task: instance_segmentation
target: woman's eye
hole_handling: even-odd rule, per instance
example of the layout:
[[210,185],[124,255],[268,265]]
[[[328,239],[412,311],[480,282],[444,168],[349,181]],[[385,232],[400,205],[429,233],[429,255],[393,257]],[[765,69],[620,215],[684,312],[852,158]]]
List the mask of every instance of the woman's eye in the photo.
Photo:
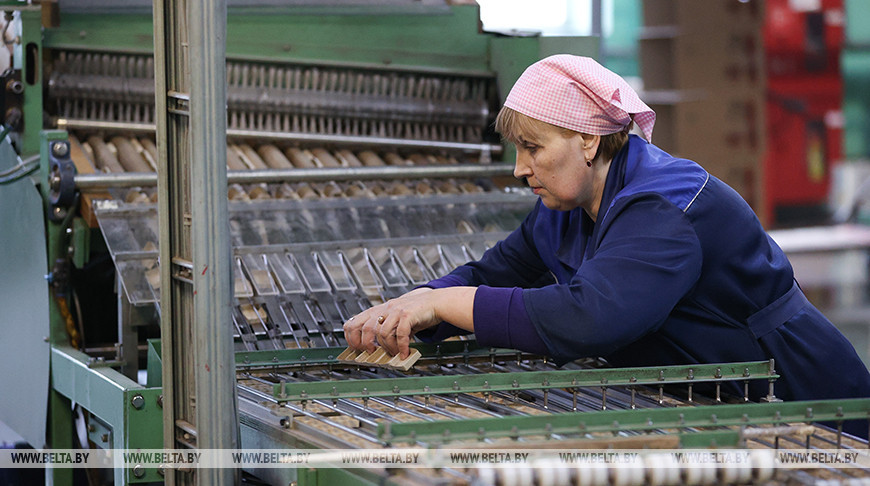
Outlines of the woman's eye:
[[529,144],[525,144],[527,145],[524,145],[524,149],[531,153],[535,153],[537,151],[538,147],[539,146]]

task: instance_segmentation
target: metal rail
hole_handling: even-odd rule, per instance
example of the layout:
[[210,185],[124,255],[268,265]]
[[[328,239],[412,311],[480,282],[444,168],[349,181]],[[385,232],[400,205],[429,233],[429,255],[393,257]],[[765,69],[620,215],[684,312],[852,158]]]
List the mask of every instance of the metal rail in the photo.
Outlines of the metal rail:
[[[284,169],[237,171],[228,171],[228,183],[247,184],[277,182],[295,183],[300,182],[325,182],[332,181],[341,182],[371,180],[399,180],[431,178],[435,179],[448,178],[465,178],[511,176],[514,168],[508,164],[480,165],[467,164],[446,166],[366,167],[304,169]],[[157,175],[153,173],[114,173],[110,174],[79,174],[75,176],[75,185],[79,190],[86,191],[117,187],[138,187],[153,186],[157,184]]]
[[[503,150],[502,146],[497,144],[450,142],[427,140],[416,140],[382,137],[373,137],[294,132],[270,132],[255,130],[227,129],[226,134],[228,139],[232,138],[253,139],[268,141],[299,142],[338,145],[347,145],[357,147],[373,147],[381,150],[387,148],[418,149],[435,149],[483,154],[487,157],[493,154],[500,154]],[[72,129],[89,130],[115,130],[133,133],[154,134],[155,126],[151,124],[124,122],[110,122],[60,118],[56,122],[59,129],[68,130]]]

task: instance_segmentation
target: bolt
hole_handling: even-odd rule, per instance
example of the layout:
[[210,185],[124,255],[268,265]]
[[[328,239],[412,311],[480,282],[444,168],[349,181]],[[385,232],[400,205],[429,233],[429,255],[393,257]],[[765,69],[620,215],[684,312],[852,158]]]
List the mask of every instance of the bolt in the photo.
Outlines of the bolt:
[[162,410],[163,406],[163,396],[161,393],[157,398],[157,404]]
[[143,466],[141,465],[137,465],[133,467],[132,472],[133,470],[133,475],[138,478],[142,478],[145,474],[145,470]]
[[9,80],[7,83],[7,90],[15,94],[21,94],[24,90],[23,84],[19,81],[15,80]]
[[57,141],[52,144],[52,152],[54,156],[59,157],[65,157],[69,152],[69,145],[65,142],[61,141]]
[[143,396],[141,394],[137,394],[132,397],[131,402],[132,406],[136,409],[139,410],[143,408],[145,404],[145,400]]
[[166,466],[165,464],[160,464],[158,467],[157,471],[160,476],[165,476],[165,472]]
[[101,442],[107,443],[109,439],[109,435],[107,434],[102,434],[100,438],[101,440]]
[[88,432],[94,432],[96,428],[95,427],[93,424],[89,424],[87,428],[88,430]]

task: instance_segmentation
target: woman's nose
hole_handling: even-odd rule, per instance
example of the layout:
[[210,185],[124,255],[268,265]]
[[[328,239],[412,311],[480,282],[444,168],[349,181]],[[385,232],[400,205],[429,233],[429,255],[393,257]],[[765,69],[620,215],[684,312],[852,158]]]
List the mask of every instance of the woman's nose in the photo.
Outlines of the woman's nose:
[[521,179],[529,176],[533,174],[532,173],[530,165],[528,164],[527,157],[518,151],[516,158],[515,167],[513,172],[514,178]]

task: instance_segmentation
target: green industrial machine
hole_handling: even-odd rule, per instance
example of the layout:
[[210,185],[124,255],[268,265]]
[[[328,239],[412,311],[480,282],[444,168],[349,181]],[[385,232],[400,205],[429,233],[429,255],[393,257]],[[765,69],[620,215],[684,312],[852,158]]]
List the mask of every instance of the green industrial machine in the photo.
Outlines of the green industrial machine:
[[[843,421],[868,418],[868,399],[786,404],[775,399],[775,364],[768,362],[611,370],[595,359],[557,368],[547,357],[479,347],[473,339],[413,345],[423,356],[410,372],[336,359],[345,348],[340,324],[359,310],[402,293],[476,257],[518,225],[536,198],[511,180],[513,154],[491,130],[492,120],[509,87],[529,63],[555,52],[595,55],[597,39],[500,35],[480,32],[476,6],[394,0],[377,7],[347,0],[325,4],[306,2],[157,2],[152,15],[150,4],[69,0],[37,7],[4,1],[21,33],[7,83],[5,137],[0,142],[3,262],[9,270],[2,295],[4,340],[0,340],[1,377],[0,418],[36,448],[319,450],[413,447],[429,450],[469,447],[655,448],[791,446],[854,449],[862,444],[837,428]],[[244,473],[270,484],[542,484],[581,480],[581,468],[554,477],[551,466],[540,462],[520,471],[450,467],[424,469],[246,466]],[[133,466],[88,473],[116,483],[230,483],[240,479],[235,472]],[[693,469],[673,469],[686,483],[767,481],[810,481],[806,475],[780,476],[764,461],[736,469],[715,469],[695,479]],[[767,403],[746,403],[744,386],[759,379],[771,387]],[[653,477],[659,463],[647,462],[621,484],[643,484]],[[51,484],[74,484],[73,469],[49,469]],[[592,483],[605,484],[624,472],[602,468]],[[861,470],[835,473],[861,477]]]

